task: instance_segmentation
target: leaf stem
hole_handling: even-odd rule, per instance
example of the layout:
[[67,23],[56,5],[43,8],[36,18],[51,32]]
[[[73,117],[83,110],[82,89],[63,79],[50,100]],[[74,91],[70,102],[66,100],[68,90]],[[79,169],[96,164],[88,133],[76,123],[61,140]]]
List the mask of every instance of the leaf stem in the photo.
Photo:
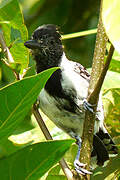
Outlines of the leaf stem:
[[97,33],[97,28],[95,29],[93,29],[80,32],[72,33],[70,34],[62,35],[62,40],[71,39],[71,38],[75,38],[79,37],[93,34]]

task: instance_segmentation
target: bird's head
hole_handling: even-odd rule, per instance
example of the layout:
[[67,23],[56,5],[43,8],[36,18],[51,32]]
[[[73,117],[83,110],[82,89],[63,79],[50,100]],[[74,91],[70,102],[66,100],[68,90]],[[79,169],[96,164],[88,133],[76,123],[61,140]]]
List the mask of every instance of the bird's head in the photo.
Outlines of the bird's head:
[[63,49],[61,39],[60,32],[59,34],[58,29],[55,25],[49,24],[45,25],[43,25],[39,27],[34,31],[32,35],[31,40],[26,41],[24,44],[27,48],[31,49],[33,55],[36,62],[40,67],[40,64],[43,70],[48,68],[51,67],[58,66],[60,62],[59,62],[61,57],[63,53]]

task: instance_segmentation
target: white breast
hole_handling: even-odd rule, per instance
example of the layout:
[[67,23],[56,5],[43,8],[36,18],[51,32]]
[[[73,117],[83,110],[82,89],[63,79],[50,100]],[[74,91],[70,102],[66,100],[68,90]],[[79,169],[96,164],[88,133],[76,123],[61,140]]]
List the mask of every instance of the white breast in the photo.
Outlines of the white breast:
[[[61,103],[64,104],[68,103],[66,101],[68,100],[63,99],[55,98],[49,95],[45,89],[42,89],[39,96],[40,102],[40,107],[44,114],[46,114],[50,120],[52,120],[58,127],[62,129],[66,132],[71,136],[73,137],[72,135],[75,131],[76,135],[82,136],[83,127],[84,117],[85,116],[83,104],[83,99],[87,98],[87,93],[89,84],[87,80],[74,71],[74,62],[70,61],[67,61],[65,56],[63,55],[61,64],[60,65],[60,66],[62,70],[62,78],[61,80],[62,86],[69,95],[71,89],[75,89],[76,91],[76,98],[75,102],[79,108],[80,108],[78,113],[75,113],[69,112],[63,108],[61,110],[60,107]],[[95,131],[98,131],[99,126],[100,122],[98,121],[96,121],[95,126]],[[101,110],[101,104],[98,106],[99,112],[98,116],[100,117],[101,115],[100,108]],[[102,119],[101,123],[103,124],[103,120]]]
[[[55,123],[58,127],[62,129],[71,136],[73,130],[75,130],[76,134],[80,135],[81,137],[82,133],[84,117],[84,113],[80,113],[80,115],[73,113],[67,111],[63,109],[63,111],[60,111],[62,110],[57,107],[60,105],[56,106],[57,102],[56,100],[47,93],[45,89],[43,89],[40,94],[39,96],[40,102],[40,108],[47,117]],[[63,100],[64,102],[64,99]]]

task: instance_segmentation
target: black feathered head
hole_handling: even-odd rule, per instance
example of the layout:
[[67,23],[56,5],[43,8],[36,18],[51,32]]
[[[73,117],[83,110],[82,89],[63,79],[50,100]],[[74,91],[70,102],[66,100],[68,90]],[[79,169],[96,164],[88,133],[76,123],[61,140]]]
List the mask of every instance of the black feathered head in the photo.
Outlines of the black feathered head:
[[[53,67],[58,66],[61,57],[63,53],[63,49],[61,40],[61,36],[56,25],[50,24],[46,24],[48,25],[43,25],[38,27],[33,33],[31,37],[31,40],[26,41],[24,44],[26,47],[32,50],[32,53],[36,62],[37,62],[37,66],[41,66],[43,70],[49,67]],[[42,67],[43,66],[45,67]]]

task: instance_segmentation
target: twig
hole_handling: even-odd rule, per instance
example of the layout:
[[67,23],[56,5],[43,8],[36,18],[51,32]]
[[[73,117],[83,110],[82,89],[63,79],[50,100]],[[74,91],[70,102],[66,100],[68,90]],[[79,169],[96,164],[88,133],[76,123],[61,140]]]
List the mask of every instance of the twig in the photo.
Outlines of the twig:
[[42,131],[44,135],[47,140],[53,140],[53,139],[49,131],[48,130],[48,129],[45,124],[43,120],[37,107],[35,103],[33,106],[33,113],[39,126]]
[[[88,97],[87,99],[90,104],[96,104],[95,108],[94,106],[94,111],[96,111],[97,103],[99,95],[100,90],[102,85],[107,71],[111,60],[114,49],[112,45],[111,46],[105,65],[104,64],[104,60],[106,48],[106,44],[108,40],[104,27],[103,28],[101,13],[102,15],[102,0],[101,0],[100,15],[98,26],[98,29],[96,43],[93,60],[92,71],[91,76],[89,89],[88,93]],[[95,121],[95,113],[92,113],[88,111],[86,111],[85,115],[85,119],[83,131],[82,142],[81,154],[80,161],[87,164],[87,169],[89,170],[90,161],[91,155],[91,150],[93,142],[94,125]],[[90,179],[90,175],[89,175],[85,178]],[[82,179],[85,179],[83,176]]]
[[80,32],[72,33],[70,34],[62,35],[62,40],[70,39],[73,38],[77,38],[83,36],[89,35],[97,33],[97,29],[90,29],[92,30],[88,30]]

